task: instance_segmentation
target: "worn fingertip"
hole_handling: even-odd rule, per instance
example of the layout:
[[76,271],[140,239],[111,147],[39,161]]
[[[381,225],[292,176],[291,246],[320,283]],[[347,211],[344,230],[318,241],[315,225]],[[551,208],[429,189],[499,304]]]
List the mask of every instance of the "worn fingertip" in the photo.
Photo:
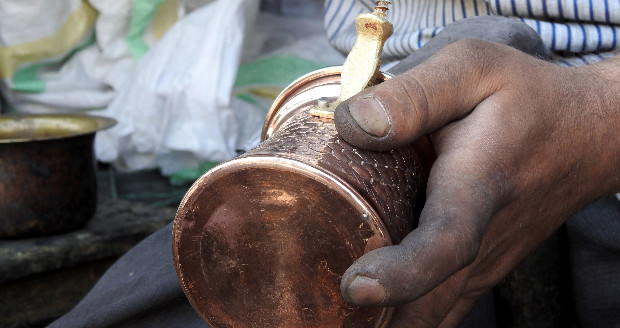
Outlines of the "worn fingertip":
[[[384,139],[386,135],[378,137],[370,134],[360,124],[351,114],[349,102],[343,102],[335,108],[334,119],[335,127],[340,137],[352,145],[358,147],[365,149],[377,151],[389,150],[391,147],[385,145]],[[389,134],[386,132],[382,134]]]
[[386,298],[386,293],[385,289],[378,279],[368,277],[361,275],[356,275],[350,283],[341,284],[341,291],[346,301],[350,304],[360,306],[380,305]]
[[364,143],[364,142],[367,137],[365,131],[362,130],[349,111],[349,107],[347,102],[343,102],[336,107],[334,114],[334,121],[336,129],[340,137],[352,145],[357,146]]

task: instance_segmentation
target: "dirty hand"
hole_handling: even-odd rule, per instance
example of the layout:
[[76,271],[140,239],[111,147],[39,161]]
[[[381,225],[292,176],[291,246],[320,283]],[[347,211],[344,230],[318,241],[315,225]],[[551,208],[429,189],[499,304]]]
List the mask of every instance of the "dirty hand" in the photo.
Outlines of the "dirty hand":
[[617,133],[620,129],[620,58],[615,57],[587,67],[565,68],[535,58],[507,46],[477,40],[463,40],[448,45],[422,64],[376,87],[369,88],[337,108],[334,120],[340,136],[353,145],[372,150],[385,150],[408,144],[429,132],[437,157],[429,176],[426,203],[421,215],[419,226],[398,245],[377,249],[363,256],[350,267],[342,278],[341,289],[346,301],[356,305],[398,306],[391,327],[454,327],[467,314],[476,301],[504,277],[526,256],[535,249],[573,213],[594,199],[620,190],[620,144]]

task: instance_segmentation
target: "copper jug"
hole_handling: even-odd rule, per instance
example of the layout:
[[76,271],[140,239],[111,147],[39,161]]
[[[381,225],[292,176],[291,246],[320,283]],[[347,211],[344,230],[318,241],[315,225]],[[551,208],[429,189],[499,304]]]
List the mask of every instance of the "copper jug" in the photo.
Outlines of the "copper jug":
[[[264,125],[261,144],[244,155],[222,164],[206,173],[192,185],[178,209],[173,230],[173,248],[176,270],[188,299],[206,322],[213,327],[384,327],[389,320],[392,310],[388,308],[350,306],[344,301],[339,288],[341,276],[350,265],[363,254],[377,248],[399,243],[415,225],[423,202],[426,178],[418,154],[412,145],[386,152],[373,152],[355,148],[338,137],[333,120],[312,116],[308,111],[322,101],[332,101],[338,97],[342,67],[334,67],[315,71],[295,81],[280,94],[269,111]],[[373,83],[380,83],[390,76],[380,72]]]

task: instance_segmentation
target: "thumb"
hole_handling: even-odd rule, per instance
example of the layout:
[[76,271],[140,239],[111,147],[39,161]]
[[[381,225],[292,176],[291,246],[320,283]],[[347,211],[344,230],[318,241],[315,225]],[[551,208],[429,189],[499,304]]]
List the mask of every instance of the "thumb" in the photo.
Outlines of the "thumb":
[[423,135],[434,131],[446,124],[465,115],[483,100],[503,86],[503,70],[494,69],[510,55],[517,51],[507,46],[478,40],[460,40],[443,48],[433,57],[412,69],[376,86],[366,89],[338,106],[335,111],[335,124],[340,137],[355,146],[371,150],[388,150],[411,143]]

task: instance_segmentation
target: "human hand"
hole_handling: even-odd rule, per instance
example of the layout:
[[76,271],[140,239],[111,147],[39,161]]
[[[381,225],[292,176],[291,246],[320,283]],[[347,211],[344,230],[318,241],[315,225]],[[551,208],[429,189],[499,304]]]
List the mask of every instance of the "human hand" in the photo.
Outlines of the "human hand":
[[418,66],[377,86],[368,89],[339,106],[335,114],[336,127],[341,137],[355,146],[373,150],[386,150],[408,144],[429,133],[437,156],[429,175],[426,203],[421,215],[419,226],[398,245],[377,249],[364,255],[349,268],[342,278],[341,289],[347,302],[357,305],[398,306],[390,327],[454,327],[467,314],[476,301],[504,277],[525,257],[535,249],[573,213],[596,198],[616,192],[620,189],[620,144],[617,133],[620,129],[620,58],[615,57],[587,67],[565,68],[534,58],[507,46],[477,40],[461,40],[442,48],[437,54]]

